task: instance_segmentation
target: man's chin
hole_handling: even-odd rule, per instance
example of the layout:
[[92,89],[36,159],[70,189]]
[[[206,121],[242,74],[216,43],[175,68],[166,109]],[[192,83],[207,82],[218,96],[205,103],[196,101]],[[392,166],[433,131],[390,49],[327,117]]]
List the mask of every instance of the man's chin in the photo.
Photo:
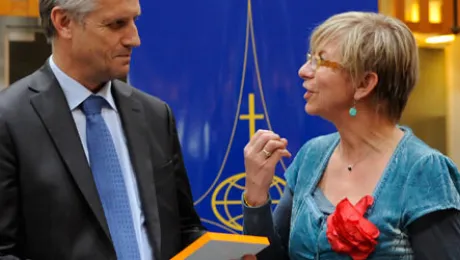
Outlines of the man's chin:
[[129,73],[129,64],[126,68],[126,69],[117,70],[113,75],[113,78],[121,79],[125,80]]

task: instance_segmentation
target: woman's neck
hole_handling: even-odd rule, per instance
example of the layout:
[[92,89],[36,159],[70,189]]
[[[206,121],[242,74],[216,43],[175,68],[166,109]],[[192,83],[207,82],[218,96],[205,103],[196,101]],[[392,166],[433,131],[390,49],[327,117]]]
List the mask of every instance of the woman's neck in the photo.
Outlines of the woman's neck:
[[383,116],[372,113],[367,113],[363,112],[355,117],[344,118],[341,122],[337,123],[336,127],[340,135],[340,142],[338,147],[338,151],[342,159],[346,160],[348,163],[352,164],[372,154],[384,154],[389,150],[396,146],[403,135],[403,132],[397,127],[395,123]]

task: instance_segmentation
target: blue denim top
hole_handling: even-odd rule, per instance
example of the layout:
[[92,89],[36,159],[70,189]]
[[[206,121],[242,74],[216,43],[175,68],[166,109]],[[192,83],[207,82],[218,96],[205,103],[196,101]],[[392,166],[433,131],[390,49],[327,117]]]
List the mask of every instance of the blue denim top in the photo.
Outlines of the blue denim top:
[[[460,174],[454,163],[444,155],[428,146],[415,136],[409,128],[401,127],[404,132],[404,136],[398,145],[372,195],[375,200],[373,205],[366,211],[365,217],[379,228],[380,234],[375,251],[367,259],[413,259],[413,254],[407,233],[407,227],[415,220],[424,215],[435,211],[452,208],[460,210]],[[293,194],[293,200],[289,246],[289,255],[291,260],[302,259],[352,259],[346,255],[340,255],[332,250],[326,236],[326,219],[334,207],[316,187],[340,138],[337,132],[312,139],[303,145],[285,175],[287,183]]]

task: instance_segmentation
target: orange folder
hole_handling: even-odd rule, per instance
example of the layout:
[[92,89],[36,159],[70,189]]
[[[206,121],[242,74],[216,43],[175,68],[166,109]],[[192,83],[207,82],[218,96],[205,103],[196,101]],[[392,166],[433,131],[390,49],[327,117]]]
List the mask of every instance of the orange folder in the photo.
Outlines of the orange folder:
[[269,245],[269,241],[268,238],[255,236],[232,234],[207,232],[170,260],[225,260],[240,259],[244,255],[255,255]]

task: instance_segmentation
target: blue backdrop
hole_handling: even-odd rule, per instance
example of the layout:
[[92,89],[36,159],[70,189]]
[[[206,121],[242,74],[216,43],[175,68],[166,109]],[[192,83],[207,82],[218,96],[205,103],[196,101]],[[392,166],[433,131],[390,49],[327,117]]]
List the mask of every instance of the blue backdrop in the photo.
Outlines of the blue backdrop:
[[[257,129],[271,129],[288,139],[291,153],[296,154],[301,145],[312,137],[334,131],[334,126],[322,120],[305,114],[302,83],[297,74],[299,67],[305,62],[305,55],[308,50],[308,38],[311,31],[316,25],[335,13],[352,10],[377,11],[377,0],[331,0],[327,1],[289,0],[205,0],[199,1],[177,0],[164,1],[152,0],[141,0],[142,15],[137,24],[142,42],[141,47],[135,50],[129,80],[136,87],[165,100],[172,108],[175,114],[184,158],[192,186],[195,205],[205,225],[212,231],[231,233],[240,233],[242,229],[242,212],[240,200],[244,185],[243,148]],[[285,185],[283,173],[292,160],[284,160],[278,167],[271,191],[275,207]]]

